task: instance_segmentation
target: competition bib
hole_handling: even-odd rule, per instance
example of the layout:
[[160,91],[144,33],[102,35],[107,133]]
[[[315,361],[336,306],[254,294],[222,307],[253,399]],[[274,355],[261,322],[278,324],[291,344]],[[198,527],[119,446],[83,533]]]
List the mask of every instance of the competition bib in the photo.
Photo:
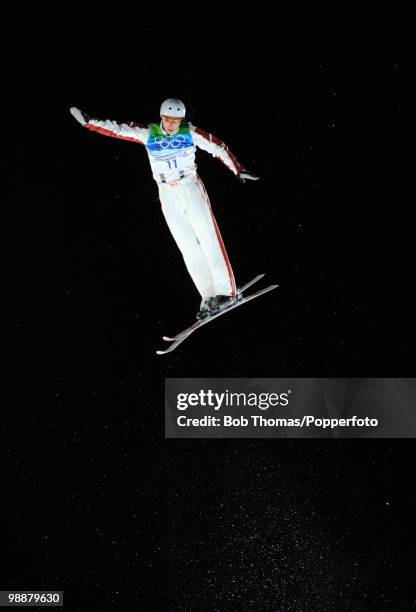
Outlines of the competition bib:
[[159,124],[151,124],[149,136],[146,146],[152,169],[155,180],[169,181],[174,180],[194,170],[195,166],[195,147],[193,143],[192,135],[189,129],[189,124],[186,122],[180,125],[179,131],[172,135],[164,134]]

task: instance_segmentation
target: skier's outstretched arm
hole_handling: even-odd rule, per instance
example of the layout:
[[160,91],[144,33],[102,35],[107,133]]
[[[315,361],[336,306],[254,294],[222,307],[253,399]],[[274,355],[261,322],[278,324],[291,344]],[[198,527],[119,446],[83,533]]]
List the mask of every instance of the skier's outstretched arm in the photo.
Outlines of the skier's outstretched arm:
[[243,182],[247,179],[254,180],[258,180],[259,177],[248,171],[245,168],[237,159],[235,155],[229,150],[225,143],[212,134],[206,132],[200,128],[194,126],[190,126],[191,128],[194,144],[219,159]]
[[142,144],[146,142],[149,134],[149,130],[147,126],[133,122],[125,123],[120,123],[110,120],[102,120],[89,117],[85,112],[75,107],[71,107],[70,112],[79,123],[89,130],[120,139],[133,141]]

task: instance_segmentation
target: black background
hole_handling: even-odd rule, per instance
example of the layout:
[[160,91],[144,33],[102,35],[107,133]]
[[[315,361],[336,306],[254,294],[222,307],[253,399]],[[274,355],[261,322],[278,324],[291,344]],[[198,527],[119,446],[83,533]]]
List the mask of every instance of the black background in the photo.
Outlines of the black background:
[[[31,364],[27,351],[29,318],[35,321],[35,342],[31,344],[44,366],[57,366],[56,408],[48,410],[32,388],[17,428],[6,429],[11,482],[18,487],[8,526],[14,554],[3,587],[64,588],[68,609],[265,610],[411,610],[406,517],[414,513],[415,499],[410,463],[410,441],[163,440],[164,377],[360,377],[411,376],[412,195],[400,193],[408,177],[404,155],[407,128],[403,118],[409,101],[411,33],[400,13],[384,4],[370,14],[342,10],[337,14],[306,10],[251,13],[241,20],[224,21],[217,13],[199,17],[168,11],[150,19],[111,11],[81,17],[76,29],[57,28],[42,48],[41,33],[22,61],[11,65],[6,129],[12,135],[9,200],[14,320],[18,371]],[[277,290],[198,331],[171,355],[156,356],[163,335],[177,332],[192,322],[200,300],[163,218],[144,147],[87,132],[68,113],[73,104],[95,117],[144,122],[157,120],[160,102],[170,95],[184,100],[192,123],[222,138],[245,166],[260,175],[261,181],[241,184],[221,163],[199,150],[197,166],[205,184],[239,285],[265,271],[267,283],[279,283]],[[26,381],[18,376],[18,390],[28,391]],[[52,340],[44,339],[52,326]]]

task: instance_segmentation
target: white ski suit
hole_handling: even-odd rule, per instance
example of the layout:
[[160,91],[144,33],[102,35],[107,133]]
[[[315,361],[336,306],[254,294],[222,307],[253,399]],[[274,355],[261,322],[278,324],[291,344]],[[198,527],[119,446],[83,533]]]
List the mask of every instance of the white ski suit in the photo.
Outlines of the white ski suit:
[[120,123],[110,120],[90,119],[84,126],[88,129],[109,136],[144,144],[147,150],[154,179],[158,185],[161,207],[168,226],[183,256],[187,269],[203,300],[216,295],[236,296],[236,286],[232,268],[204,186],[198,175],[195,160],[196,147],[201,148],[220,160],[236,175],[245,169],[222,141],[187,122],[183,121],[177,133],[169,136],[163,128],[162,122],[143,125],[131,122],[127,123]]

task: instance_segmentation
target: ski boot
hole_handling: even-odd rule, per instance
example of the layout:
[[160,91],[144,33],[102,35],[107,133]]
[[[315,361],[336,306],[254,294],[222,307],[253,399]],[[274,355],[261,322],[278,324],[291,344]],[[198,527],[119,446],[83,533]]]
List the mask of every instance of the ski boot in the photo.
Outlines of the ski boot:
[[234,303],[235,299],[231,296],[227,295],[217,295],[204,299],[201,303],[200,310],[196,316],[199,320],[219,313],[220,311]]
[[199,321],[205,318],[209,315],[210,310],[209,305],[211,299],[212,301],[212,298],[206,298],[201,301],[200,308],[201,309],[197,312],[196,317]]

